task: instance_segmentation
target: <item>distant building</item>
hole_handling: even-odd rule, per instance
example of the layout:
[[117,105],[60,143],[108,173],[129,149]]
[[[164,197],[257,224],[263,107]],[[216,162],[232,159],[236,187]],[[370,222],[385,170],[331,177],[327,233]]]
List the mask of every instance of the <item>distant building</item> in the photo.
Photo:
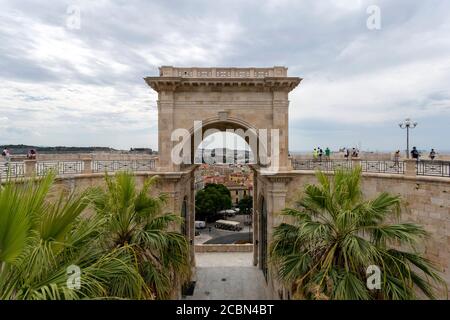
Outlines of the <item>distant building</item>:
[[236,205],[244,196],[253,196],[253,173],[248,166],[239,164],[231,165],[212,165],[202,164],[195,173],[195,191],[201,190],[208,184],[212,183],[225,185],[230,191],[233,204]]
[[241,199],[247,196],[253,196],[253,186],[246,185],[242,185],[230,183],[225,183],[225,186],[230,190],[231,196],[232,201],[234,205],[237,205]]

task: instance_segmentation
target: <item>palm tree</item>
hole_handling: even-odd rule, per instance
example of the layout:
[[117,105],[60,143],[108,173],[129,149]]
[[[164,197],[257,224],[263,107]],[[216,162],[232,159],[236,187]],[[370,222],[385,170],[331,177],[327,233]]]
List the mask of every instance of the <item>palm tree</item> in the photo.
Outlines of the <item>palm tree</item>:
[[[81,216],[90,202],[91,192],[73,193],[61,192],[55,201],[49,201],[51,190],[55,175],[51,173],[39,180],[19,181],[9,181],[0,188],[0,299],[74,299],[112,297],[119,298],[149,298],[151,294],[135,266],[136,262],[133,256],[128,253],[126,247],[108,251],[104,251],[99,245],[100,230],[103,222],[95,217],[90,218]],[[68,284],[69,276],[68,271],[73,265],[81,270],[79,287],[73,287]]]
[[[350,171],[336,171],[332,179],[322,172],[316,172],[319,185],[307,185],[301,198],[296,203],[296,208],[285,208],[282,213],[289,221],[276,227],[270,248],[271,264],[278,278],[294,292],[294,298],[303,299],[415,299],[423,295],[429,298],[436,298],[437,289],[445,287],[445,283],[438,274],[433,263],[421,255],[416,249],[418,242],[428,235],[420,225],[399,222],[401,210],[401,200],[399,196],[382,193],[372,200],[363,200],[360,184],[361,172],[360,167]],[[370,265],[378,266],[381,271],[381,290],[369,289],[366,284],[367,270]]]
[[171,213],[162,213],[168,197],[164,194],[154,197],[150,195],[152,187],[157,181],[157,177],[147,179],[142,188],[138,191],[134,176],[127,172],[117,172],[114,178],[105,175],[106,190],[97,190],[98,195],[95,201],[96,212],[105,222],[102,231],[106,236],[103,245],[108,251],[117,248],[125,248],[132,256],[136,257],[136,264],[142,277],[156,299],[166,299],[172,297],[178,284],[186,280],[190,274],[190,266],[189,245],[187,240],[181,233],[172,229],[178,224],[183,222],[181,216]]

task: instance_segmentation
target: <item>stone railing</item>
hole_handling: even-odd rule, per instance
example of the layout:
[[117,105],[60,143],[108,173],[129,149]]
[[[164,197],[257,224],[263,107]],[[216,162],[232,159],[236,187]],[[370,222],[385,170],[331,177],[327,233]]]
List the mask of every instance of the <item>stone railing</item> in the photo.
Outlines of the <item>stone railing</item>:
[[253,244],[249,243],[251,244],[196,244],[195,247],[195,252],[199,253],[212,252],[252,252],[253,250]]
[[38,176],[42,176],[50,171],[54,171],[58,176],[62,176],[82,174],[98,173],[124,171],[143,172],[141,171],[155,171],[157,166],[157,159],[117,160],[94,160],[91,158],[78,160],[43,161],[37,160],[27,160],[20,162],[0,162],[0,180],[9,178],[16,178]]
[[257,68],[201,68],[197,67],[185,68],[181,68],[169,66],[164,66],[160,68],[160,77],[176,77],[199,78],[253,78],[276,77],[287,77],[287,67]]
[[431,176],[450,177],[450,161],[418,161],[414,160],[394,161],[362,160],[354,158],[350,160],[325,160],[321,161],[317,160],[312,160],[292,159],[292,166],[294,170],[312,170],[333,171],[337,169],[350,169],[358,165],[361,166],[362,172],[396,174],[412,176],[420,175],[423,176]]

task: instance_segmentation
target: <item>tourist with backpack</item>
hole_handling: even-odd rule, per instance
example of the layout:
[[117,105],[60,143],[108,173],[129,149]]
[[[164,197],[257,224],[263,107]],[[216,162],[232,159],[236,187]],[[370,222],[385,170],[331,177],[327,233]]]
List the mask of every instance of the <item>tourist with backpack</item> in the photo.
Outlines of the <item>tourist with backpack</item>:
[[414,146],[410,153],[411,153],[412,158],[417,160],[418,162],[420,154],[419,153],[416,147]]

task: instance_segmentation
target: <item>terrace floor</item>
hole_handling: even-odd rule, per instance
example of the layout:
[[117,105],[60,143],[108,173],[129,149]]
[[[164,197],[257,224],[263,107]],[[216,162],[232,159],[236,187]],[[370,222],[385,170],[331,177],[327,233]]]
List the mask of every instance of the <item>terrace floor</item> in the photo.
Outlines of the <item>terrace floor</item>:
[[193,296],[188,296],[184,299],[191,300],[214,300],[218,299],[229,300],[264,300],[269,299],[267,292],[266,283],[262,272],[252,264],[253,253],[241,252],[232,252],[228,253],[196,253],[196,284]]

